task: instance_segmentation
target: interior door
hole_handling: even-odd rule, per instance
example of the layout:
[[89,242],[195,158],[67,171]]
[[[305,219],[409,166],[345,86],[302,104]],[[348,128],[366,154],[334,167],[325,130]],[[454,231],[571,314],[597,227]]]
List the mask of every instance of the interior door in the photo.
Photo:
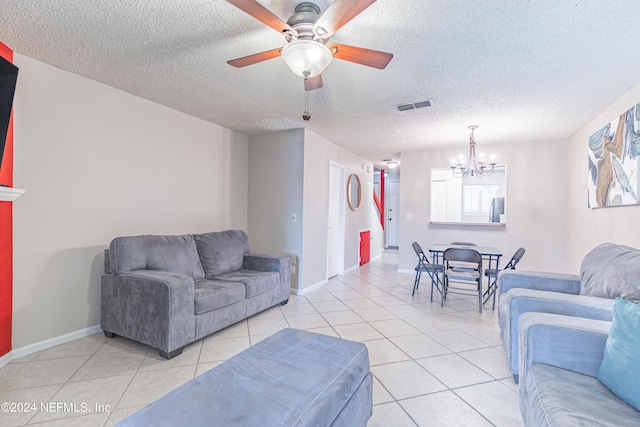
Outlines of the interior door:
[[344,173],[343,169],[337,165],[331,164],[329,176],[329,196],[327,242],[327,272],[328,278],[341,274],[343,269],[344,239],[342,222],[344,206],[343,202],[345,197],[343,189]]
[[386,192],[386,209],[387,211],[385,232],[386,236],[385,247],[398,247],[399,243],[399,181],[388,181],[386,184],[385,194]]
[[370,256],[371,248],[370,250],[371,232],[369,231],[361,231],[360,234],[360,261],[359,265],[362,266],[370,261]]

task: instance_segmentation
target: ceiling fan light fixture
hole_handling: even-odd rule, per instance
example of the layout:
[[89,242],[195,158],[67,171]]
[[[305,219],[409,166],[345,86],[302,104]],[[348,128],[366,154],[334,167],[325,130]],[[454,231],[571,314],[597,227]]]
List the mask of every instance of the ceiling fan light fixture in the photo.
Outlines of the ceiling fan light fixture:
[[322,73],[327,66],[332,62],[333,56],[330,50],[323,43],[316,41],[302,39],[304,40],[295,40],[290,42],[281,50],[281,56],[285,62],[294,73],[304,78],[313,77]]

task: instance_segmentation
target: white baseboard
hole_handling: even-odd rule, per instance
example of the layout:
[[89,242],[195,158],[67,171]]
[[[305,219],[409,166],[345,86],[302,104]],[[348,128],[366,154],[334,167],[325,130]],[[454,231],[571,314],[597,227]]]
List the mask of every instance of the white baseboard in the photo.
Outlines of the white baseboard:
[[382,250],[381,253],[377,256],[372,257],[370,260],[370,261],[374,261],[382,258]]
[[354,266],[350,267],[345,270],[344,273],[344,274],[348,273],[352,271],[354,271],[360,268],[359,264]]
[[313,291],[320,288],[325,285],[329,283],[327,279],[324,280],[319,282],[309,287],[302,289],[293,289],[292,288],[291,293],[297,295],[304,295]]
[[12,350],[11,352],[10,350],[9,352],[1,357],[0,358],[0,367],[1,367],[12,361],[14,359]]
[[12,350],[12,356],[11,360],[17,359],[39,351],[42,351],[52,347],[95,334],[102,331],[100,325],[94,325],[94,326],[76,331],[56,337],[25,346]]
[[411,274],[415,274],[415,270],[403,269],[398,268],[397,272],[402,273]]

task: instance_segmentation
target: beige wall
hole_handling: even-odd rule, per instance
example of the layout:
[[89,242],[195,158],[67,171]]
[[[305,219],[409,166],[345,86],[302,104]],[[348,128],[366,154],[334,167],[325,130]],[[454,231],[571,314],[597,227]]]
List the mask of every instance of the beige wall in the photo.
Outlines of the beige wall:
[[607,242],[618,243],[640,248],[640,206],[627,206],[592,209],[588,208],[587,191],[588,176],[587,175],[588,137],[595,132],[631,108],[640,101],[640,84],[632,88],[613,103],[604,111],[588,123],[570,138],[570,145],[567,166],[569,170],[569,189],[567,195],[569,225],[568,232],[568,238],[570,250],[566,261],[571,270],[578,271],[582,259],[587,252],[600,243]]
[[[416,257],[411,246],[412,241],[418,241],[425,250],[434,243],[446,243],[456,241],[472,241],[479,245],[497,246],[504,253],[506,262],[520,245],[528,251],[521,262],[521,268],[526,269],[563,272],[567,270],[566,259],[567,197],[567,169],[568,141],[519,141],[512,144],[494,145],[478,139],[479,147],[486,153],[494,153],[499,162],[507,165],[507,202],[506,209],[507,223],[506,227],[430,225],[430,169],[449,166],[451,158],[468,150],[465,146],[437,148],[402,153],[402,173],[400,199],[400,270],[411,270],[415,267]],[[413,215],[413,220],[406,220],[406,214]]]
[[[103,271],[103,251],[114,237],[123,235],[192,233],[226,229],[231,221],[236,228],[246,228],[246,200],[234,198],[232,187],[246,188],[246,183],[231,183],[238,172],[235,168],[246,168],[246,159],[242,159],[242,135],[115,89],[16,54],[15,63],[21,69],[15,100],[15,149],[14,184],[28,191],[14,203],[14,222],[13,345],[14,349],[98,325],[100,321],[100,276]],[[240,139],[239,151],[234,154],[230,144]]]

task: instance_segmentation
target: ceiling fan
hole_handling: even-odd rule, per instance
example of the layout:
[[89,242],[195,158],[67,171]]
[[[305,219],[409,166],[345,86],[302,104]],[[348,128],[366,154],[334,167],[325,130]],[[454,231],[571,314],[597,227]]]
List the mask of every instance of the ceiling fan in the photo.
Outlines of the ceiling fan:
[[227,1],[285,36],[287,44],[283,47],[227,61],[230,65],[240,68],[280,56],[282,57],[292,71],[305,79],[305,91],[317,89],[323,87],[321,73],[335,58],[383,70],[394,56],[390,53],[335,43],[328,43],[329,38],[339,29],[377,0],[334,0],[322,15],[317,5],[311,2],[302,2],[295,7],[294,14],[285,22],[255,0],[227,0]]

